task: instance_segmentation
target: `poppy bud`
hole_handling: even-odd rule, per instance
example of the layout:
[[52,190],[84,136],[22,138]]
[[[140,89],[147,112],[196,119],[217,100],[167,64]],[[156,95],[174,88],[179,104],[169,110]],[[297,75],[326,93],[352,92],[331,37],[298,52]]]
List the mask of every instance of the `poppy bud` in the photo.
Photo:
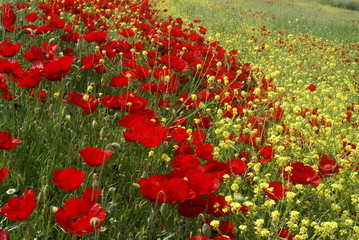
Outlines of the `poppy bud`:
[[161,214],[163,215],[167,215],[168,211],[168,205],[166,203],[162,203],[164,204],[161,204],[160,211]]
[[92,176],[92,178],[94,181],[98,179],[99,178],[97,173],[93,173]]
[[94,217],[90,219],[90,224],[95,228],[100,224],[100,220],[96,217]]
[[50,208],[52,213],[56,213],[58,211],[58,207],[54,206],[51,206]]
[[93,182],[93,187],[95,188],[99,188],[100,184],[99,185],[99,181],[95,180]]
[[240,195],[235,195],[235,200],[242,204],[246,201],[244,197]]
[[93,120],[92,124],[92,128],[95,129],[99,128],[98,127],[98,122],[95,120]]
[[140,186],[138,183],[133,183],[132,185],[136,188],[138,188],[139,190]]
[[45,187],[43,189],[43,193],[45,197],[49,196],[49,195],[51,191],[49,185],[45,185]]
[[52,113],[53,108],[53,104],[50,104],[48,110],[49,113]]
[[115,150],[119,150],[118,151],[121,149],[121,145],[119,143],[115,142],[114,142],[110,144],[111,148]]
[[105,128],[107,127],[103,127],[102,129],[101,127],[100,134],[100,139],[103,140],[106,136]]
[[207,238],[211,238],[211,230],[212,232],[210,225],[206,223],[205,222],[202,226],[202,231],[203,235]]
[[66,106],[64,106],[62,110],[61,115],[64,116],[66,115]]

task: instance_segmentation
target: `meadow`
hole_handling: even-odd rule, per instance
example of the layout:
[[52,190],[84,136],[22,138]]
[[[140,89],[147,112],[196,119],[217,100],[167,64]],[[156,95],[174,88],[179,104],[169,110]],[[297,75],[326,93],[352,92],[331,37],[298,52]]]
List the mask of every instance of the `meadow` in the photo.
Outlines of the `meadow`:
[[162,0],[158,1],[136,0],[33,0],[26,2],[5,2],[0,4],[0,118],[0,239],[106,239],[147,240],[310,239],[359,239],[358,209],[359,211],[358,168],[359,119],[358,112],[359,12],[342,8],[348,1],[337,1],[341,6],[328,1],[301,0],[269,1]]

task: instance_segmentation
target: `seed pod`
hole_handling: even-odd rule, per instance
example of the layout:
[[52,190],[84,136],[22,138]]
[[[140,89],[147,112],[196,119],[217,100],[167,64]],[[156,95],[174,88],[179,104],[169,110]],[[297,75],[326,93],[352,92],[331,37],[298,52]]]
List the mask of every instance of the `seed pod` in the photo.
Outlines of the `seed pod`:
[[93,120],[92,123],[92,127],[93,129],[97,129],[98,127],[98,122],[95,120]]
[[202,231],[203,235],[207,238],[211,238],[211,234],[212,230],[209,224],[205,223],[202,225]]
[[119,143],[115,142],[114,142],[110,144],[110,146],[113,150],[118,151],[121,149],[121,145]]
[[160,208],[160,212],[163,216],[167,215],[168,211],[168,204],[164,203],[163,203]]
[[94,217],[90,219],[90,224],[95,228],[100,224],[100,220],[96,217]]
[[58,211],[58,207],[54,206],[51,206],[50,208],[52,213],[56,213]]

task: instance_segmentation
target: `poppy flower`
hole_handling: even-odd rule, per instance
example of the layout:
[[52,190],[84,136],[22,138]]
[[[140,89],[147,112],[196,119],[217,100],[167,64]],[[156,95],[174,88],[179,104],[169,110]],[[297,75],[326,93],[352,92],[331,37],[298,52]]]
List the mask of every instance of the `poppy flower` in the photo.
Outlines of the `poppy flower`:
[[174,157],[172,161],[172,168],[175,170],[184,170],[189,167],[193,166],[197,166],[201,165],[201,163],[193,154],[189,154],[183,153],[184,154],[179,154]]
[[87,165],[92,166],[99,166],[101,165],[108,160],[108,158],[114,153],[110,150],[102,150],[99,148],[95,148],[87,146],[86,148],[78,151],[83,159]]
[[65,99],[67,104],[71,104],[72,103],[82,108],[84,114],[90,114],[94,112],[97,109],[98,105],[98,100],[93,97],[92,95],[88,94],[84,94],[77,92],[72,92],[68,93],[62,98]]
[[187,132],[188,131],[184,128],[178,127],[176,127],[172,129],[171,128],[170,132],[172,136],[173,139],[180,143],[186,141],[188,139],[189,135]]
[[0,229],[0,239],[3,240],[10,240],[10,237],[8,232],[6,232],[8,231],[4,229]]
[[27,21],[32,22],[36,21],[37,17],[38,19],[38,14],[36,13],[31,13],[27,15],[26,14],[25,18]]
[[21,221],[29,217],[33,211],[37,206],[35,192],[35,191],[31,189],[29,190],[24,190],[23,197],[14,197],[9,199],[9,201],[0,208],[0,215],[1,215],[9,219],[16,221]]
[[316,90],[316,85],[312,84],[311,84],[306,88],[312,92]]
[[105,31],[94,32],[92,31],[86,31],[84,36],[82,37],[88,42],[94,42],[99,45],[106,42],[107,40],[107,34],[109,34]]
[[54,59],[45,64],[44,63],[42,74],[48,81],[56,81],[60,80],[70,72],[70,68],[72,64],[75,59],[75,57],[69,56],[62,56],[64,57],[56,58]]
[[192,139],[192,143],[197,146],[198,145],[203,145],[205,142],[206,138],[206,134],[200,127],[199,129],[195,131],[192,133],[193,137]]
[[18,62],[17,60],[12,60],[4,59],[0,58],[0,73],[7,73],[7,74],[11,73],[17,76],[21,75],[22,71],[22,67],[21,66]]
[[231,158],[227,161],[230,166],[233,173],[239,175],[241,175],[249,171],[245,162],[241,160],[232,158]]
[[213,194],[209,194],[208,199],[208,206],[206,212],[207,213],[212,215],[215,217],[219,217],[231,214],[231,209],[229,203],[225,200],[225,196]]
[[289,186],[283,186],[283,183],[281,182],[271,182],[265,190],[263,187],[263,190],[267,196],[269,198],[276,201],[283,199],[286,195],[287,190],[288,192]]
[[2,17],[2,23],[6,31],[11,32],[15,31],[18,28],[14,26],[16,19],[16,14],[12,9],[8,9],[4,11]]
[[204,196],[200,195],[197,195],[194,199],[186,200],[181,203],[178,207],[178,214],[185,217],[189,217],[191,218],[196,217],[200,214],[204,212],[206,210],[207,200]]
[[270,161],[272,161],[273,157],[274,157],[274,153],[273,149],[271,145],[267,145],[269,146],[259,146],[258,149],[264,159],[263,159],[259,162],[264,163],[266,163]]
[[142,97],[140,97],[135,93],[131,91],[123,93],[121,96],[107,96],[100,98],[100,102],[104,105],[109,108],[113,108],[119,110],[124,110],[130,112],[134,112],[140,110],[144,110],[147,106],[149,103],[149,101]]
[[144,178],[139,178],[138,181],[142,195],[149,200],[154,203],[160,204],[164,203],[177,204],[182,201],[195,198],[196,194],[190,187],[187,181],[182,178],[184,178],[181,172],[172,172],[166,175],[153,175],[146,179]]
[[19,82],[17,86],[17,87],[26,88],[35,88],[41,81],[41,73],[39,69],[37,68],[32,68],[34,69],[29,69],[22,73],[22,75],[15,79],[14,80],[14,81]]
[[22,43],[15,44],[11,42],[10,38],[8,38],[3,41],[5,42],[0,42],[0,55],[3,57],[10,57],[14,56],[18,52],[22,45]]
[[71,198],[65,202],[64,206],[59,208],[55,215],[55,219],[57,224],[62,228],[73,235],[80,236],[93,232],[100,228],[106,216],[106,212],[100,204],[90,200],[86,199],[75,198]]
[[[316,187],[321,183],[321,178],[319,175],[312,167],[305,165],[301,162],[296,162],[294,163],[288,163],[283,166],[279,168],[278,172],[283,175],[284,178],[289,181],[293,184],[301,184],[305,185],[310,184]],[[288,166],[292,170],[286,170]]]
[[197,157],[204,160],[213,160],[213,153],[212,153],[214,149],[214,145],[210,144],[204,144],[202,145],[196,145],[195,149]]
[[22,143],[22,141],[18,140],[13,138],[10,133],[6,132],[0,132],[0,150],[1,148],[8,151],[9,150],[10,150],[18,145]]
[[162,141],[167,134],[169,130],[166,126],[159,125],[159,124],[148,119],[139,119],[142,121],[138,121],[138,124],[133,126],[129,129],[123,132],[126,141],[137,141],[139,142],[146,147],[155,147],[161,144]]
[[188,182],[190,186],[196,193],[201,194],[207,194],[212,193],[219,188],[220,184],[219,182],[218,175],[217,174],[207,173],[205,168],[197,165],[191,165],[193,166],[187,168],[183,171],[184,175],[188,180]]
[[7,168],[3,168],[1,169],[0,170],[0,183],[2,183],[6,178],[9,172]]
[[72,168],[65,168],[67,169],[53,171],[53,176],[52,180],[55,185],[63,189],[63,190],[71,192],[76,190],[76,189],[80,187],[86,176],[86,172],[84,171]]
[[121,87],[126,87],[130,81],[130,80],[131,79],[126,76],[122,74],[121,74],[119,75],[118,75],[111,77],[110,81],[110,85],[112,86]]
[[219,236],[212,238],[214,239],[209,239],[203,236],[193,236],[195,237],[191,237],[191,238],[187,240],[230,240],[230,238],[223,236]]
[[101,198],[103,191],[103,189],[96,189],[92,187],[89,187],[85,189],[82,194],[82,198],[85,199],[92,201],[98,202],[97,201]]
[[334,159],[330,156],[323,154],[320,153],[319,156],[319,165],[318,163],[319,170],[322,176],[325,177],[329,175],[330,174],[338,173],[340,169],[340,168],[337,164],[336,160]]

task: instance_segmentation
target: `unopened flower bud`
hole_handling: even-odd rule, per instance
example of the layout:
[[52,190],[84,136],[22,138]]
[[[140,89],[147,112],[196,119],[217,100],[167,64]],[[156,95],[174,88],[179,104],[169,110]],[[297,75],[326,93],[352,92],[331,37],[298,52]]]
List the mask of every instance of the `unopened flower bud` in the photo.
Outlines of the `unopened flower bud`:
[[202,231],[203,235],[207,238],[211,238],[211,230],[212,232],[210,225],[206,223],[202,225]]
[[100,224],[100,220],[96,217],[94,217],[90,219],[90,224],[95,228]]

